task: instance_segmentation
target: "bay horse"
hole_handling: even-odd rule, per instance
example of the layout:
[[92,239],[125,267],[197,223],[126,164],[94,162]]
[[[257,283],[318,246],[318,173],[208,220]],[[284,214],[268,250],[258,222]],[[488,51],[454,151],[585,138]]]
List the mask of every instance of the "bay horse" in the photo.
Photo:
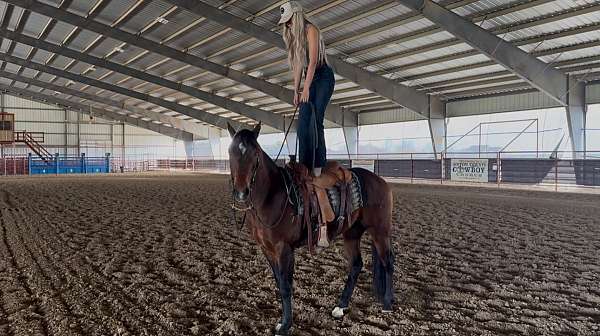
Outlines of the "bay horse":
[[[281,299],[282,307],[282,318],[275,328],[275,335],[289,335],[293,318],[292,299],[295,249],[305,243],[306,228],[301,225],[302,221],[296,221],[294,210],[289,201],[289,194],[284,182],[281,169],[261,148],[257,140],[261,129],[260,123],[252,130],[244,129],[237,131],[230,125],[227,126],[232,139],[229,149],[230,167],[234,207],[244,212],[251,234],[263,252],[272,270]],[[352,226],[343,228],[342,234],[348,266],[348,276],[337,306],[332,310],[333,318],[342,318],[348,308],[351,297],[363,265],[360,249],[360,240],[365,231],[369,233],[372,239],[373,275],[373,290],[376,298],[383,306],[383,312],[391,312],[394,298],[393,285],[394,258],[391,245],[392,195],[390,188],[384,180],[369,171],[362,169],[352,169],[361,182],[363,194],[363,206],[352,213]]]

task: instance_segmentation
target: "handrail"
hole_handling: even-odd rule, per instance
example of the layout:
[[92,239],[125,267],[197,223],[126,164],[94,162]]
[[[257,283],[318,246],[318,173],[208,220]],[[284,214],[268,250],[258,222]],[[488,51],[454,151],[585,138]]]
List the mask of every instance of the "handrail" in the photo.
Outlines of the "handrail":
[[15,142],[23,142],[36,154],[45,162],[48,163],[52,160],[52,154],[41,145],[45,140],[45,134],[42,132],[15,131]]
[[15,142],[25,142],[26,138],[28,137],[35,141],[39,143],[44,143],[45,141],[45,133],[43,132],[30,132],[23,130],[19,130],[21,131],[14,131],[15,137]]

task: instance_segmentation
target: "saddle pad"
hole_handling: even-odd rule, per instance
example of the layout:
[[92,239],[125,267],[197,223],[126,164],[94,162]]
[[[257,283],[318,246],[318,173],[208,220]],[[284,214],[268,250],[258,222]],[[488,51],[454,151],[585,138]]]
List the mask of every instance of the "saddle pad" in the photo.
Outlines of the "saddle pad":
[[[351,171],[352,175],[352,179],[350,185],[351,196],[352,202],[352,213],[363,206],[362,191],[359,179],[355,173]],[[328,197],[336,217],[336,221],[340,216],[341,194],[339,187],[334,187],[327,190]]]

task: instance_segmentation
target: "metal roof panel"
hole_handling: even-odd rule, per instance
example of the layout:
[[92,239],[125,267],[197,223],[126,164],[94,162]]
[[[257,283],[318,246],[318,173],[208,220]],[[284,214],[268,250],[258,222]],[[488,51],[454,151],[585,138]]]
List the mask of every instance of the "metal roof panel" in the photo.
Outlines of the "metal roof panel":
[[127,11],[135,4],[141,0],[122,0],[114,1],[104,0],[109,1],[107,5],[96,15],[95,20],[107,25],[111,25],[123,14]]

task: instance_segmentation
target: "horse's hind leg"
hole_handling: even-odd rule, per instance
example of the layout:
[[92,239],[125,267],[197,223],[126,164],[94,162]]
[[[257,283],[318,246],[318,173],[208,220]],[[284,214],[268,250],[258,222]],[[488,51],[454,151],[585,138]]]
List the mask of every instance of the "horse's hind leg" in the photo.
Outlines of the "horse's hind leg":
[[375,296],[378,298],[383,305],[383,311],[388,312],[392,311],[392,305],[394,300],[393,285],[394,257],[389,237],[381,235],[378,235],[374,232],[370,232],[373,240],[373,249],[372,253],[373,259],[373,288]]
[[332,316],[335,318],[342,318],[349,305],[350,300],[358,278],[363,266],[363,262],[360,251],[360,241],[361,237],[364,232],[364,228],[358,221],[350,230],[344,233],[344,244],[346,256],[348,263],[348,275],[345,286],[342,293],[337,307],[332,312]]

